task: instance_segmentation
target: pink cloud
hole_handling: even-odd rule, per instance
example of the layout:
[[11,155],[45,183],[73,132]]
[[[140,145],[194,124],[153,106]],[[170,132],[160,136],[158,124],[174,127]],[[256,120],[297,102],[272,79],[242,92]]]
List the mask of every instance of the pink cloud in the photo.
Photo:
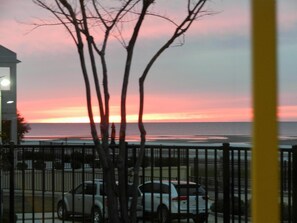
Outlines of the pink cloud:
[[30,31],[32,27],[28,26],[30,25],[21,24],[15,21],[3,21],[3,24],[11,28],[1,30],[1,40],[2,44],[8,46],[17,52],[23,52],[27,54],[33,54],[44,52],[60,52],[68,48],[73,48],[73,41],[69,37],[66,32],[62,27],[59,28],[43,27],[36,29],[38,30]]
[[297,23],[296,2],[292,1],[278,1],[278,24],[280,29],[285,29],[285,30],[289,29],[296,28]]
[[[37,18],[33,19],[29,16],[24,17],[24,14],[17,10],[19,17],[18,21],[22,21],[22,23],[11,19],[2,20],[1,22],[5,27],[9,27],[9,29],[1,29],[1,40],[2,44],[6,45],[18,52],[26,52],[30,54],[40,52],[60,52],[74,47],[73,41],[63,26],[59,26],[45,27],[41,27],[31,32],[32,26],[24,24],[41,23],[40,19],[49,19],[51,14],[42,9],[42,13],[35,14]],[[240,33],[248,29],[249,17],[248,12],[232,8],[228,8],[220,13],[212,16],[206,16],[196,22],[187,35],[192,36],[207,35],[214,34],[219,35],[233,32]],[[146,21],[144,24],[140,34],[140,38],[145,39],[159,39],[172,34],[174,27],[170,23],[148,16]],[[132,23],[123,29],[122,35],[124,39],[128,40],[134,27]],[[180,9],[176,9],[171,12],[177,19],[179,19],[181,13]],[[28,10],[39,9],[31,3],[26,6]],[[103,36],[98,33],[94,33],[94,36],[98,37]],[[115,41],[115,38],[111,38],[111,41]],[[55,18],[51,20],[56,22]],[[34,14],[32,10],[32,15]]]

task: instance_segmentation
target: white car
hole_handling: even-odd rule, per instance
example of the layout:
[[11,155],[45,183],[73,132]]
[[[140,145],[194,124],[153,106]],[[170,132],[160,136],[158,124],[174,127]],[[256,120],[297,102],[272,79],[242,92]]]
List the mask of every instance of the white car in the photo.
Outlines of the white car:
[[195,223],[206,222],[208,215],[208,198],[204,189],[202,186],[193,182],[181,181],[149,181],[139,186],[139,190],[143,198],[143,208],[145,213],[153,214],[157,216],[159,223],[168,223],[172,221],[170,220],[176,218],[180,219],[187,218],[192,218]]
[[[92,222],[96,223],[103,222],[104,219],[108,218],[108,212],[107,210],[108,206],[107,197],[105,192],[103,180],[101,179],[96,179],[93,181],[86,181],[77,186],[75,189],[70,191],[63,194],[58,201],[57,206],[57,215],[59,219],[67,219],[70,215],[75,216],[84,216],[87,218],[91,218]],[[142,204],[142,200],[139,196],[137,207],[137,218],[142,217],[142,210],[143,212]],[[132,186],[128,185],[129,206],[130,204],[132,195],[130,190]]]
[[67,219],[71,215],[84,215],[91,218],[93,223],[97,223],[102,222],[103,216],[102,212],[106,213],[105,209],[107,209],[106,202],[106,197],[105,193],[103,189],[103,181],[99,179],[95,179],[94,181],[86,181],[77,186],[75,189],[65,193],[62,195],[57,204],[57,215],[59,219]]

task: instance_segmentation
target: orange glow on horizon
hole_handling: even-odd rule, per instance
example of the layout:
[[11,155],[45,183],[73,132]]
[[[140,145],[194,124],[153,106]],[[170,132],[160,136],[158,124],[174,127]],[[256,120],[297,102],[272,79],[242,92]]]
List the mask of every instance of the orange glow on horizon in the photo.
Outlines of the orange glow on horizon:
[[[173,114],[145,114],[144,117],[144,121],[147,122],[172,122],[177,120],[182,121],[203,121],[203,119],[208,119],[206,118],[208,117],[197,114],[190,114],[177,113]],[[38,119],[33,121],[33,122],[40,123],[88,123],[90,119],[86,116],[82,116],[80,117],[66,117],[54,118]],[[139,121],[138,120],[138,116],[137,114],[133,114],[131,115],[127,115],[127,122],[131,122],[131,123]],[[110,118],[110,122],[119,123],[120,123],[121,119],[120,115],[111,115]],[[95,122],[100,122],[100,118],[101,117],[98,116],[94,117]]]
[[[238,106],[238,101],[248,104],[248,99],[244,98],[234,98],[224,95],[220,98],[214,95],[201,95],[198,100],[196,95],[177,95],[174,97],[166,95],[147,95],[145,103],[144,120],[146,122],[199,122],[232,121],[247,121],[251,120],[251,112],[249,106]],[[29,123],[85,123],[89,122],[86,106],[84,104],[84,97],[77,98],[64,98],[33,101],[20,102],[18,108]],[[127,122],[138,122],[138,95],[130,95],[127,104]],[[118,123],[121,120],[120,115],[119,99],[116,98],[111,101],[110,108],[110,121]],[[98,106],[93,105],[93,109],[95,120],[96,122],[100,122]]]
[[[168,112],[164,113],[148,113],[144,114],[144,122],[248,122],[252,120],[252,108],[222,108],[220,109],[201,109],[201,112],[178,112],[172,113]],[[60,113],[53,113],[49,115],[51,112],[45,114],[46,117],[35,118],[29,115],[26,119],[28,123],[88,123],[89,119],[87,115],[83,115],[85,110],[82,107],[81,112],[74,112],[70,113],[69,110],[74,110],[67,107],[64,111],[59,109]],[[280,121],[296,121],[297,106],[285,106],[279,108],[278,116]],[[127,114],[127,122],[134,123],[138,121],[138,114],[134,113],[135,114]],[[113,113],[110,117],[110,122],[119,123],[121,119],[119,115],[115,115]],[[100,116],[94,116],[95,122],[100,122]]]
[[[227,109],[221,114],[213,111],[203,112],[204,113],[192,112],[166,113],[156,113],[144,114],[143,118],[144,122],[217,122],[240,121],[251,121],[251,113],[250,109],[246,110],[247,109],[240,109],[233,112]],[[90,119],[86,116],[82,116],[64,117],[60,116],[60,117],[45,118],[37,119],[30,120],[29,122],[34,123],[88,123]],[[127,114],[127,122],[134,123],[138,121],[138,114]],[[119,123],[121,119],[119,115],[110,115],[110,122]],[[98,115],[94,117],[95,122],[100,122],[100,118]],[[244,117],[248,115],[248,118]],[[226,115],[221,115],[224,113]]]
[[[189,95],[181,95],[174,97],[151,95],[147,95],[145,107],[144,122],[250,122],[252,119],[252,110],[248,104],[249,99],[241,97],[232,98],[225,95],[219,97],[212,95],[201,95],[198,102],[197,97]],[[19,110],[28,123],[88,123],[89,119],[87,115],[87,110],[83,102],[84,98],[60,98],[60,99],[32,101],[19,103]],[[297,121],[297,106],[279,106],[279,117],[280,121]],[[138,122],[138,105],[137,101],[138,97],[131,96],[127,108],[127,122],[133,123]],[[120,123],[120,115],[120,109],[117,101],[113,101],[110,107],[110,122]],[[98,114],[98,106],[94,106],[94,114],[95,122],[100,122],[100,118]],[[243,101],[246,106],[241,104]],[[179,106],[171,106],[177,104]],[[156,102],[156,98],[158,98],[157,103]]]

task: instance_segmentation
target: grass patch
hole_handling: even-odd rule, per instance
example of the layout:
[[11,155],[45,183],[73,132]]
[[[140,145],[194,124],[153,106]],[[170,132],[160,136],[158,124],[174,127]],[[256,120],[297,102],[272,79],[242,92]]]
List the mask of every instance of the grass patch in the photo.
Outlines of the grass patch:
[[[22,196],[17,195],[15,198],[14,204],[15,209],[15,213],[19,213],[26,212],[24,213],[41,212],[49,212],[56,211],[56,204],[57,200],[55,197],[54,199],[50,196],[46,196],[42,197],[41,195],[35,195],[33,199],[32,195],[25,195],[24,198]],[[5,210],[9,210],[10,201],[9,200],[9,196],[4,196],[3,200],[4,208]]]

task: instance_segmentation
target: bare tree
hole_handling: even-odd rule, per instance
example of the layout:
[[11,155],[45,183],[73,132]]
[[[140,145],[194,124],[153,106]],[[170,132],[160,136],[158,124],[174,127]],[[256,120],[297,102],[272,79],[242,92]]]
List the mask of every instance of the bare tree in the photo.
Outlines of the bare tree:
[[[147,76],[151,68],[155,62],[165,50],[169,48],[176,40],[184,35],[195,21],[202,16],[209,14],[204,8],[207,0],[190,0],[184,1],[184,8],[179,10],[185,14],[177,16],[181,19],[176,21],[167,16],[150,9],[154,3],[156,6],[159,2],[152,0],[116,0],[114,1],[102,0],[31,0],[36,4],[50,12],[54,15],[58,22],[35,24],[36,27],[52,25],[63,25],[66,29],[75,43],[78,53],[85,85],[87,107],[91,132],[96,150],[103,167],[104,179],[107,185],[107,197],[109,201],[108,212],[110,222],[136,222],[136,213],[138,176],[143,157],[146,138],[146,133],[143,121],[144,105],[144,84]],[[148,61],[139,79],[139,115],[138,123],[140,134],[141,147],[140,154],[133,171],[133,178],[134,194],[131,207],[128,207],[125,173],[126,163],[126,131],[127,119],[126,104],[127,93],[135,47],[137,41],[145,20],[150,17],[154,17],[168,22],[173,28],[173,32],[163,44]],[[121,98],[121,118],[119,140],[120,153],[116,165],[112,162],[112,158],[109,153],[109,124],[110,108],[109,101],[108,62],[106,59],[106,51],[111,38],[116,38],[122,45],[126,52],[125,64],[123,74]],[[99,106],[100,122],[100,131],[101,135],[99,136],[94,119],[94,112],[92,106],[90,77],[92,76]],[[120,191],[118,200],[116,193],[116,168],[118,171],[118,176]],[[123,34],[125,25],[131,27],[128,39]],[[98,71],[97,62],[98,57],[101,67],[101,72]],[[100,78],[102,78],[103,85],[103,89],[100,88]],[[86,59],[90,60],[91,67],[87,66]],[[120,213],[116,210],[120,205]],[[167,4],[174,4],[168,0]]]

